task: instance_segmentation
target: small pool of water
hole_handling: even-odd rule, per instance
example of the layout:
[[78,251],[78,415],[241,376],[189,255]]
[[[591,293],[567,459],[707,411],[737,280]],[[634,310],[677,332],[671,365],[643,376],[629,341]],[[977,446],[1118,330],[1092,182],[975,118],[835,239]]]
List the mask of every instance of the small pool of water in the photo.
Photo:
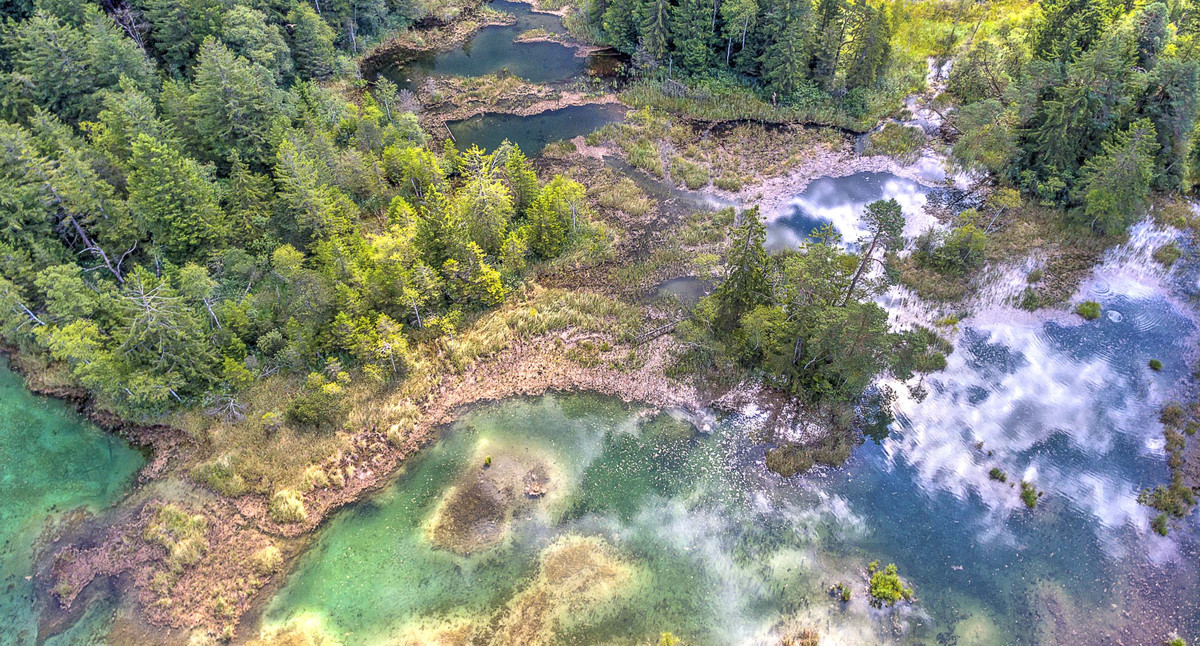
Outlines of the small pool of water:
[[547,83],[566,80],[581,75],[592,65],[602,74],[611,67],[610,57],[577,57],[577,50],[554,42],[537,42],[517,43],[513,40],[523,32],[537,28],[558,34],[566,33],[558,15],[533,12],[530,4],[505,0],[492,0],[488,5],[493,9],[514,15],[517,20],[513,25],[483,27],[459,48],[443,52],[428,52],[406,62],[378,67],[378,73],[396,83],[400,87],[413,88],[429,76],[455,76],[474,77],[497,73],[506,73],[537,83]]
[[705,296],[711,292],[712,286],[710,282],[695,276],[685,276],[668,279],[655,287],[655,293],[661,297],[672,298],[688,308],[693,307]]
[[464,150],[475,144],[490,151],[498,147],[505,139],[518,145],[524,153],[531,156],[539,154],[547,144],[587,134],[607,124],[622,121],[627,109],[620,104],[588,104],[562,108],[528,116],[488,113],[457,122],[447,124],[454,135],[458,149]]
[[865,205],[877,200],[896,199],[901,205],[907,220],[904,235],[913,238],[934,224],[932,219],[922,212],[929,189],[914,181],[884,172],[863,172],[841,177],[826,177],[813,180],[788,206],[786,210],[767,223],[767,249],[774,251],[793,248],[810,237],[811,231],[831,223],[847,243],[854,243],[867,234],[860,221]]
[[37,634],[37,617],[34,611],[33,583],[25,578],[32,574],[35,543],[50,524],[77,510],[94,513],[111,505],[122,497],[144,460],[141,454],[118,438],[84,421],[65,403],[34,396],[26,389],[22,380],[5,365],[0,365],[0,627],[0,643],[17,645],[34,644]]

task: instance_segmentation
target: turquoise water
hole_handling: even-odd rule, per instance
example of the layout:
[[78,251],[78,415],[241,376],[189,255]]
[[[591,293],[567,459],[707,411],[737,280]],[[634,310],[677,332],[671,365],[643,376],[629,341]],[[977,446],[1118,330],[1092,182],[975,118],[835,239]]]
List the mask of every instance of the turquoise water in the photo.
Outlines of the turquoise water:
[[562,108],[528,116],[490,113],[447,124],[454,136],[458,149],[463,150],[475,144],[486,150],[493,150],[506,140],[516,144],[528,155],[537,155],[549,143],[587,134],[607,124],[620,121],[624,118],[626,108],[618,104],[588,104]]
[[111,505],[123,495],[143,461],[141,454],[116,437],[82,420],[64,403],[34,396],[27,391],[21,379],[5,366],[0,366],[0,544],[0,624],[3,628],[0,644],[33,644],[37,633],[37,618],[34,612],[33,584],[25,578],[32,574],[35,543],[49,525],[75,509],[95,512]]
[[[525,644],[645,644],[666,630],[695,645],[763,644],[782,621],[819,630],[824,644],[1051,644],[1156,643],[1174,629],[1193,639],[1200,636],[1200,578],[1194,532],[1182,527],[1166,539],[1149,532],[1147,511],[1136,504],[1136,491],[1167,477],[1156,410],[1168,387],[1186,373],[1181,357],[1194,326],[1176,305],[1160,297],[1114,292],[1103,286],[1096,295],[1110,314],[1094,322],[968,320],[946,372],[926,378],[927,397],[899,400],[900,419],[882,445],[867,442],[846,466],[785,481],[766,473],[752,430],[762,421],[753,409],[718,422],[708,435],[602,397],[574,395],[511,401],[480,407],[454,425],[380,496],[337,516],[266,611],[267,626],[304,623],[350,643],[383,644],[454,629],[485,643],[516,614],[541,630]],[[550,465],[550,495],[515,508],[500,541],[463,556],[436,547],[430,533],[450,492],[484,473],[488,455],[498,464]],[[532,607],[543,582],[538,560],[581,536],[611,547],[626,572],[584,602],[550,601]],[[872,559],[894,564],[916,590],[917,602],[885,611],[868,607],[863,567]],[[1016,489],[987,478],[993,465],[1033,482],[1046,494],[1033,512],[1022,506]],[[844,607],[826,592],[837,581],[852,585],[854,598]],[[1150,357],[1165,358],[1163,373],[1144,368]]]

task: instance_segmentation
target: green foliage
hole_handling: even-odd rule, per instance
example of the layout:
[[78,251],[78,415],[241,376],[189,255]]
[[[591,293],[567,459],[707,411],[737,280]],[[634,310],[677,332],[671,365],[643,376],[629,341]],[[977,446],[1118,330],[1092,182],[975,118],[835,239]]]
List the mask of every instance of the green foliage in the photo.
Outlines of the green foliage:
[[869,586],[869,594],[871,598],[871,604],[876,607],[890,606],[902,600],[911,600],[914,594],[912,588],[905,586],[898,575],[897,568],[893,563],[880,570],[878,561],[873,561],[868,566],[868,571],[870,575]]
[[988,236],[976,225],[980,215],[973,210],[967,210],[958,216],[956,226],[949,231],[930,230],[920,236],[915,242],[914,257],[918,264],[935,269],[948,275],[963,276],[983,265]]
[[1029,482],[1022,480],[1020,483],[1020,498],[1027,508],[1031,509],[1035,508],[1043,493],[1037,489],[1035,485]]
[[912,163],[919,157],[920,153],[926,142],[926,138],[923,132],[918,128],[907,126],[894,122],[887,122],[879,131],[870,133],[865,153],[875,155],[887,155],[895,158],[902,163]]
[[346,404],[344,400],[344,383],[349,381],[349,376],[344,373],[339,373],[339,378],[331,381],[318,373],[311,373],[306,381],[303,391],[295,396],[288,405],[285,415],[289,424],[301,428],[327,432],[336,428],[342,421],[346,413]]
[[1172,241],[1157,248],[1152,255],[1153,259],[1161,264],[1165,267],[1170,267],[1182,257],[1183,253],[1178,244]]
[[1163,369],[1164,365],[1162,361],[1156,358],[1153,358],[1149,360],[1148,364],[1151,369],[1155,371],[1160,371]]
[[[0,66],[0,265],[0,338],[58,361],[105,409],[145,421],[191,407],[237,422],[261,378],[305,376],[331,359],[340,367],[310,381],[290,402],[272,401],[260,428],[269,435],[285,424],[296,430],[328,431],[344,424],[348,397],[364,384],[406,381],[413,368],[413,337],[429,324],[443,334],[478,309],[498,306],[522,281],[532,262],[584,264],[611,253],[605,228],[590,220],[584,187],[559,176],[544,189],[520,149],[506,143],[497,150],[434,153],[392,84],[383,80],[351,102],[338,84],[316,84],[346,70],[339,47],[357,48],[360,35],[420,17],[408,3],[315,6],[302,3],[222,3],[209,0],[145,0],[137,5],[150,30],[123,29],[91,3],[51,2],[7,25]],[[194,468],[192,478],[228,496],[251,488],[231,453]]]
[[731,235],[730,250],[726,261],[727,275],[714,295],[717,305],[716,325],[722,330],[732,331],[745,315],[768,299],[767,273],[767,258],[764,248],[766,233],[757,207],[755,207],[740,214],[741,221]]
[[1003,483],[1007,482],[1007,474],[1003,470],[998,467],[993,467],[989,472],[989,478],[995,481]]
[[1086,320],[1093,320],[1098,319],[1101,315],[1101,307],[1099,303],[1095,301],[1085,301],[1078,304],[1075,309],[1075,312],[1080,316]]

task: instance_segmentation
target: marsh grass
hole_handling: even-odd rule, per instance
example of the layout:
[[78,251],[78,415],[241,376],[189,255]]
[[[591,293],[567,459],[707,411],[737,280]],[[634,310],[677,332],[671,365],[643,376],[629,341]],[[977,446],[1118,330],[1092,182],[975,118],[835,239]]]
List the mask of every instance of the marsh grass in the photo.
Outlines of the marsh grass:
[[198,562],[208,550],[208,542],[206,536],[208,521],[203,514],[192,514],[176,504],[166,504],[157,509],[145,526],[142,536],[145,541],[165,548],[167,552],[165,563],[170,571],[177,574]]

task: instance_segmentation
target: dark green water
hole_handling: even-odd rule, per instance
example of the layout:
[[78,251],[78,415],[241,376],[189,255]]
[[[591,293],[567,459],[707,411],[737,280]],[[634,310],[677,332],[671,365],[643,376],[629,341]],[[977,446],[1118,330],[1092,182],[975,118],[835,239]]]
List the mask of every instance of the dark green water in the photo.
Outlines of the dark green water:
[[475,144],[486,150],[493,150],[506,140],[516,144],[528,155],[538,155],[548,143],[587,134],[605,125],[622,120],[627,109],[617,104],[588,104],[562,108],[528,116],[489,113],[448,124],[455,137],[457,147],[462,151]]
[[449,51],[424,54],[415,59],[380,68],[379,74],[388,78],[401,87],[417,87],[423,79],[433,76],[455,76],[474,77],[497,73],[513,75],[535,83],[549,83],[566,80],[579,76],[591,68],[606,68],[607,60],[604,56],[582,57],[576,55],[577,50],[552,42],[535,42],[517,43],[513,40],[525,31],[536,28],[559,34],[566,34],[560,18],[556,15],[533,12],[529,4],[504,0],[494,0],[488,4],[493,9],[514,15],[517,19],[514,25],[484,27],[458,48]]
[[[27,391],[21,379],[5,366],[0,366],[0,627],[0,643],[18,645],[33,644],[37,632],[32,583],[25,578],[32,574],[35,543],[49,524],[79,508],[93,513],[111,505],[123,495],[143,461],[141,454],[116,437],[84,421],[64,403],[34,396]],[[83,634],[61,643],[87,643]]]

